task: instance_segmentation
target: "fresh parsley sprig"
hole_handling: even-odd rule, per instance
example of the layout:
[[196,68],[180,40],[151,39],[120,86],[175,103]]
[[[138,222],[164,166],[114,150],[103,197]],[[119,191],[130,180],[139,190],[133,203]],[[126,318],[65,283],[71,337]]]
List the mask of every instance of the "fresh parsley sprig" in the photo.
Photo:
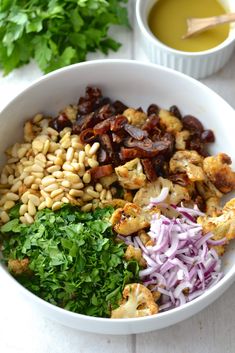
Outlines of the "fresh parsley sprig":
[[109,36],[108,31],[111,25],[121,25],[128,26],[128,20],[127,11],[125,4],[129,0],[16,0],[0,0],[0,67],[6,75],[14,69],[28,63],[31,59],[35,59],[41,70],[46,73],[70,64],[86,60],[87,53],[99,50],[104,53],[107,54],[110,49],[116,51],[120,47],[119,43]]

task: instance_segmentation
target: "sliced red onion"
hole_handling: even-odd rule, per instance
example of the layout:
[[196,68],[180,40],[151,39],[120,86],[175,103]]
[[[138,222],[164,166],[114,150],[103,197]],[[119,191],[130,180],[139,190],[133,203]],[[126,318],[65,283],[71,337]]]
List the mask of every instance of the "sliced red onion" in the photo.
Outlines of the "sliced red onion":
[[163,187],[160,193],[157,197],[150,198],[150,207],[158,204],[159,203],[163,202],[167,197],[169,193],[169,188],[167,187]]
[[[149,235],[152,241],[152,246],[145,247],[137,236],[135,241],[143,252],[143,256],[147,262],[147,268],[140,271],[140,278],[146,283],[158,285],[159,290],[162,294],[161,305],[160,306],[161,310],[166,310],[184,304],[202,294],[207,289],[219,281],[223,275],[220,271],[221,267],[221,262],[216,252],[210,245],[224,245],[227,241],[226,239],[216,240],[211,239],[214,235],[211,233],[203,234],[201,225],[196,223],[196,218],[200,215],[204,215],[197,207],[191,209],[181,206],[182,207],[172,206],[178,213],[177,218],[170,219],[165,216],[159,214],[155,214],[152,220]],[[188,292],[184,293],[185,288]]]

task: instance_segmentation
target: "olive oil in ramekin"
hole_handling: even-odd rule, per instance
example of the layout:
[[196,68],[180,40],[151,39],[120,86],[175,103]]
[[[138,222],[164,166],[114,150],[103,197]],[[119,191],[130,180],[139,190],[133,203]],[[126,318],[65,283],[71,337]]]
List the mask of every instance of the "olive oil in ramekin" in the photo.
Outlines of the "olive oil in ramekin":
[[229,24],[224,24],[187,39],[182,39],[182,37],[186,32],[187,28],[186,21],[187,17],[207,17],[221,15],[226,13],[226,11],[218,0],[158,0],[153,6],[149,13],[148,22],[150,29],[157,39],[169,47],[182,51],[193,52],[204,51],[217,46],[227,38],[229,33]]

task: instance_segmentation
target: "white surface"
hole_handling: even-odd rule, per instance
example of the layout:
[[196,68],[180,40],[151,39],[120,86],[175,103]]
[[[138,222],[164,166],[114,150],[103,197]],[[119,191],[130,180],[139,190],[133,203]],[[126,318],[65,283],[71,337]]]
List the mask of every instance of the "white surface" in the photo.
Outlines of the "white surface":
[[[103,336],[85,333],[66,328],[45,318],[20,297],[15,297],[11,289],[2,287],[0,279],[0,353],[24,353],[33,352],[37,353],[98,352],[149,353],[155,352],[168,353],[174,352],[200,353],[200,352],[231,353],[235,352],[235,338],[234,331],[235,323],[234,310],[235,284],[216,302],[200,313],[188,320],[169,328],[152,333],[118,337],[112,336]],[[17,71],[10,76],[0,80],[0,108],[4,106],[12,97],[34,79],[40,75],[38,70],[32,65]],[[234,107],[235,87],[235,55],[219,74],[202,81],[216,91]],[[113,54],[112,57],[127,58],[136,58],[140,60],[146,60],[145,56],[138,46],[138,38],[135,31],[132,33],[123,31],[117,34],[125,45],[119,53]]]

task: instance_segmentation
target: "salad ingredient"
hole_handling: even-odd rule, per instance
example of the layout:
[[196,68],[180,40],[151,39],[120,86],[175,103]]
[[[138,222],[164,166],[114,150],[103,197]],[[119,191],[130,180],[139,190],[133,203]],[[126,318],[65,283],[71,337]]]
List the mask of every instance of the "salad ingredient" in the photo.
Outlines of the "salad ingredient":
[[[207,216],[202,216],[198,217],[197,221],[202,227],[204,233],[212,232],[213,234],[212,240],[219,241],[222,239],[227,239],[227,241],[235,239],[235,197],[225,204],[222,210],[222,214],[213,217]],[[218,254],[221,255],[225,252],[225,246],[220,244],[216,245],[215,243],[215,248]]]
[[[223,238],[218,241],[212,240],[214,234],[210,232],[204,235],[202,226],[196,222],[197,216],[203,214],[196,209],[190,209],[182,207],[173,207],[179,216],[171,219],[159,213],[154,213],[152,219],[149,233],[152,243],[143,244],[140,238],[134,237],[132,239],[133,245],[143,250],[143,257],[146,261],[147,267],[140,271],[140,277],[144,285],[148,286],[151,285],[151,291],[156,291],[162,293],[159,310],[164,310],[181,305],[204,293],[204,291],[217,283],[222,278],[221,265],[221,261],[216,252],[210,245],[222,245],[227,244],[227,239]],[[161,203],[156,202],[153,198],[151,205],[155,207],[158,203],[161,208]]]
[[128,18],[126,6],[127,0],[114,0],[110,1],[102,0],[71,0],[36,0],[24,1],[16,0],[14,1],[1,1],[0,8],[0,25],[1,29],[0,38],[0,68],[2,66],[5,76],[14,69],[19,67],[27,63],[32,59],[36,61],[41,70],[45,73],[78,62],[85,61],[88,52],[93,52],[99,50],[106,54],[111,50],[117,51],[121,44],[108,35],[108,31],[111,25],[117,25],[128,26]]
[[120,208],[116,209],[112,215],[110,221],[112,224],[116,233],[126,236],[130,234],[134,233],[149,226],[149,220],[148,213],[141,209],[139,206],[132,203],[126,203],[122,210],[122,208]]
[[144,286],[138,283],[131,283],[133,284],[126,285],[123,291],[123,299],[121,305],[116,309],[112,311],[111,318],[115,319],[120,318],[133,318],[153,315],[158,312],[158,306],[155,302],[152,294],[150,290],[149,290]]
[[[8,263],[9,269],[21,284],[40,297],[51,303],[72,311],[93,316],[106,317],[110,316],[110,311],[116,307],[121,297],[122,290],[127,283],[138,281],[139,266],[135,260],[125,261],[124,254],[126,245],[114,242],[114,237],[109,220],[113,208],[98,209],[94,212],[83,213],[77,208],[68,205],[56,212],[46,209],[38,212],[35,221],[32,225],[26,225],[19,222],[19,214],[0,228],[4,237],[2,250],[4,259]],[[27,268],[27,272],[22,270],[23,266]]]
[[231,170],[230,164],[232,163],[231,158],[227,155],[223,153],[220,153],[216,156],[211,156],[204,159],[203,164],[203,168],[208,176],[210,180],[221,192],[226,193],[231,192],[235,187],[235,172]]
[[117,175],[120,185],[128,189],[139,189],[143,186],[145,185],[146,177],[146,176],[143,172],[143,168],[142,166],[139,158],[135,158],[121,166],[115,168],[115,171]]

